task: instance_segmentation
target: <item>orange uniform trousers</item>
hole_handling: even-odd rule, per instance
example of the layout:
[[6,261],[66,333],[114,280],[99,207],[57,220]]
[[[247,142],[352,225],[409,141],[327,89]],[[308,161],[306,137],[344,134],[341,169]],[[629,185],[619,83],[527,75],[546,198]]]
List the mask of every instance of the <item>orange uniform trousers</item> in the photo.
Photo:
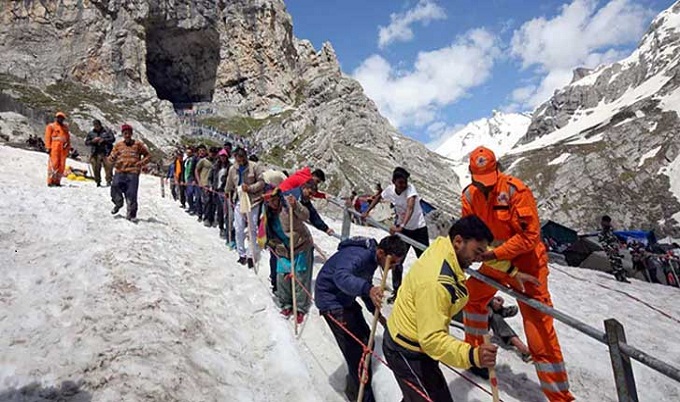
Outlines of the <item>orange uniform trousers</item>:
[[60,184],[62,176],[63,177],[66,165],[66,160],[69,153],[69,149],[64,149],[62,141],[53,141],[49,152],[47,184]]
[[[570,394],[568,379],[561,350],[556,332],[553,325],[553,318],[519,301],[519,307],[523,320],[523,324],[529,349],[534,360],[537,373],[541,387],[545,395],[550,401],[561,402],[573,401],[574,397]],[[469,292],[469,300],[464,309],[465,341],[475,346],[483,344],[483,335],[488,334],[488,304],[496,293],[496,289],[474,278],[469,278],[466,284]],[[547,261],[540,261],[530,272],[526,268],[521,271],[538,278],[541,283],[540,287],[530,283],[525,283],[525,294],[531,298],[552,307],[552,303],[548,287],[548,271]],[[483,265],[479,272],[503,284],[511,287],[521,293],[518,282],[507,274]]]

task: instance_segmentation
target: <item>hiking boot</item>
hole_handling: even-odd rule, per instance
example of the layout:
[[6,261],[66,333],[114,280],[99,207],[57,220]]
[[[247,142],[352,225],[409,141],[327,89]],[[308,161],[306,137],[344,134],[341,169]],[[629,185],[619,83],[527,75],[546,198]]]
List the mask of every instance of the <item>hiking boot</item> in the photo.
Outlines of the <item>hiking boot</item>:
[[489,378],[489,372],[487,368],[470,367],[469,372],[483,379],[488,380]]
[[114,215],[118,213],[122,207],[123,206],[119,206],[115,205],[111,212],[111,214],[113,214]]
[[280,311],[280,314],[286,318],[290,318],[290,315],[291,317],[293,310],[289,308],[285,308]]
[[392,292],[391,296],[387,298],[387,304],[394,304],[395,301],[397,296],[397,292]]
[[247,260],[247,264],[249,269],[253,269],[255,264],[254,265],[254,261],[253,258],[248,258]]
[[246,265],[246,257],[239,257],[238,261],[237,262],[242,265]]
[[305,316],[305,314],[301,312],[298,312],[296,318],[297,324],[302,324],[304,320]]

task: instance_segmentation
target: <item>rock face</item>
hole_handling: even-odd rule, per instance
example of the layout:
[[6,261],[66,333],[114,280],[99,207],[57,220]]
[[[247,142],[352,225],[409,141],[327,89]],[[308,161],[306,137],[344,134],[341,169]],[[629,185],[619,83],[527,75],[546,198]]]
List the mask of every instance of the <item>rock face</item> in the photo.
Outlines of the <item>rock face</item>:
[[330,174],[330,191],[339,193],[372,189],[377,181],[388,183],[392,168],[401,165],[412,171],[414,181],[425,198],[447,209],[457,209],[460,188],[445,159],[429,151],[421,144],[404,137],[383,118],[357,82],[342,73],[331,45],[327,43],[318,53],[307,41],[295,39],[292,32],[292,21],[281,0],[46,0],[1,3],[0,8],[1,90],[35,109],[66,108],[81,133],[89,128],[89,120],[94,117],[116,125],[124,121],[132,122],[142,136],[162,149],[167,149],[185,133],[173,111],[173,106],[197,102],[210,103],[228,127],[237,119],[248,126],[248,134],[264,145],[264,160],[290,169],[310,164],[325,168]]
[[503,162],[510,167],[510,172],[524,179],[535,191],[544,217],[569,224],[580,230],[596,229],[601,214],[609,213],[620,227],[634,227],[657,230],[666,235],[680,235],[680,185],[680,137],[676,134],[680,129],[680,61],[680,3],[676,3],[655,19],[636,50],[625,60],[590,71],[579,70],[571,84],[556,92],[554,96],[536,110],[526,134]]

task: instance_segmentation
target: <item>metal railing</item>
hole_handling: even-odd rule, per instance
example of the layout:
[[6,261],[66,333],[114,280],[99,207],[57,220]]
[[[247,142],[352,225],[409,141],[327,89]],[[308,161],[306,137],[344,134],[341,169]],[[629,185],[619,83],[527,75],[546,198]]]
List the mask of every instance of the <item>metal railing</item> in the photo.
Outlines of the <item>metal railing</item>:
[[[604,320],[605,333],[555,308],[542,303],[503,285],[475,270],[467,269],[467,274],[504,293],[532,307],[585,334],[608,347],[613,369],[618,398],[619,402],[638,402],[638,396],[630,358],[676,381],[680,383],[680,370],[626,343],[626,339],[623,325],[615,319]],[[369,217],[361,219],[361,214],[350,208],[345,202],[328,197],[328,202],[343,209],[343,217],[341,239],[349,238],[352,223],[351,216],[355,216],[372,226],[389,232],[389,227]],[[400,238],[407,243],[422,250],[426,249],[425,245],[401,234],[397,233]]]

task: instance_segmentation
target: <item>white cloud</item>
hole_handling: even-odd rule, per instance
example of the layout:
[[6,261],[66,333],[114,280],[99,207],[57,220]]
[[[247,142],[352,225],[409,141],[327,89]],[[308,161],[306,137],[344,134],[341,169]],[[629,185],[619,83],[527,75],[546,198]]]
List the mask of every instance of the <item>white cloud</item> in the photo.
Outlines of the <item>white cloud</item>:
[[382,113],[397,127],[410,126],[424,126],[435,120],[439,108],[449,105],[467,95],[468,90],[485,82],[489,77],[495,61],[499,54],[495,36],[483,29],[475,29],[456,39],[450,46],[427,52],[419,52],[412,70],[396,70],[389,62],[379,55],[373,55],[366,59],[352,74],[362,85],[368,96],[374,100]]
[[431,0],[420,0],[413,8],[401,13],[394,13],[390,15],[390,24],[387,26],[379,26],[379,37],[378,44],[381,49],[395,42],[406,42],[413,39],[413,32],[411,27],[414,23],[419,22],[426,26],[430,21],[446,19],[446,13],[444,9]]
[[528,87],[518,88],[512,95],[513,101],[532,108],[539,105],[550,97],[555,90],[569,83],[572,77],[572,69],[581,66],[593,68],[601,64],[613,62],[625,56],[615,47],[633,43],[639,39],[644,32],[648,20],[654,13],[631,0],[611,0],[599,9],[597,0],[573,0],[571,4],[563,5],[560,14],[549,20],[543,17],[528,21],[515,31],[511,43],[511,53],[522,61],[523,68],[533,68],[542,78],[540,85],[536,86],[531,94],[527,91]]
[[427,144],[426,142],[426,147],[432,151],[436,151],[441,145],[453,135],[465,127],[465,124],[457,124],[450,126],[440,120],[429,125],[426,130],[429,140]]

